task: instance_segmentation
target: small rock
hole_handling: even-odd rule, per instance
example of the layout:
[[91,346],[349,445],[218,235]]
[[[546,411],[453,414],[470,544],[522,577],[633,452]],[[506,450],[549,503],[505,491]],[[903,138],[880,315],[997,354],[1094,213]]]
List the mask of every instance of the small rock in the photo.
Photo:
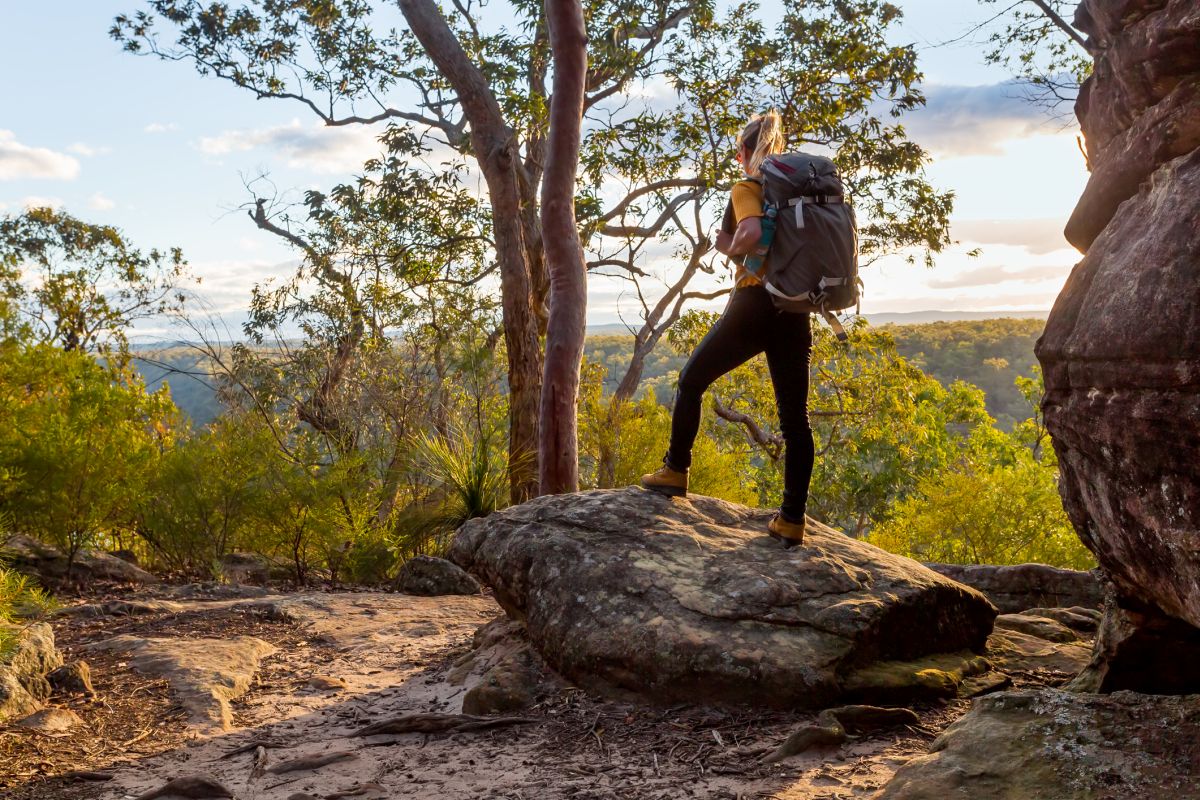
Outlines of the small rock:
[[187,584],[177,587],[172,590],[171,594],[178,599],[225,599],[258,598],[270,595],[270,590],[259,586],[239,585],[231,585],[213,582]]
[[108,551],[107,554],[133,565],[140,567],[140,559],[134,551],[127,549],[117,549],[119,550]]
[[47,675],[47,679],[51,686],[54,693],[63,694],[83,694],[95,697],[95,691],[91,681],[89,664],[82,660],[76,660],[54,670]]
[[83,720],[71,710],[51,707],[36,712],[16,722],[16,726],[45,733],[56,733],[65,732],[79,725],[83,724]]
[[846,732],[842,726],[834,720],[826,724],[808,725],[803,726],[794,732],[777,748],[762,759],[762,763],[767,764],[776,763],[794,755],[799,754],[815,747],[841,745],[846,739]]
[[400,569],[395,584],[398,591],[408,594],[424,596],[453,595],[472,595],[481,593],[481,587],[475,579],[461,568],[447,560],[428,556],[417,556],[405,562]]
[[347,689],[348,687],[345,681],[337,677],[321,675],[314,675],[309,678],[307,683],[311,687],[322,691],[334,690],[339,691]]
[[1013,613],[1036,607],[1083,606],[1099,609],[1103,603],[1103,592],[1099,579],[1091,572],[1063,569],[1040,564],[1000,565],[970,565],[927,563],[927,567],[954,580],[983,592],[1002,613]]
[[822,712],[819,718],[823,720],[834,719],[849,733],[856,734],[909,725],[920,725],[920,718],[909,708],[887,708],[869,705],[849,705],[830,709]]
[[464,714],[481,715],[505,713],[523,710],[534,704],[542,681],[542,675],[528,646],[523,649],[511,654],[485,672],[479,683],[465,693],[462,708]]
[[1056,620],[1022,613],[1023,614],[1004,614],[997,617],[994,624],[995,629],[1016,631],[1028,634],[1047,641],[1061,643],[1078,642],[1080,638],[1077,632]]
[[958,693],[959,698],[970,699],[1010,688],[1013,684],[1012,677],[1000,672],[991,672],[984,675],[965,678],[959,688]]
[[1068,608],[1033,608],[1020,611],[1022,615],[1048,618],[1056,621],[1084,635],[1093,635],[1097,630],[1102,618],[1102,612],[1096,609],[1075,606]]
[[177,613],[185,610],[185,606],[166,600],[151,600],[117,600],[96,604],[91,604],[69,607],[63,610],[63,614],[90,617],[119,616],[117,617],[136,616],[163,613]]
[[388,800],[389,794],[385,787],[376,782],[368,782],[353,786],[347,789],[337,791],[325,796],[325,800],[342,800],[346,798],[361,798],[361,800]]
[[189,800],[205,800],[211,798],[218,799],[235,797],[232,792],[213,778],[205,776],[183,776],[171,780],[162,786],[139,795],[135,800],[154,800],[158,798],[189,798]]
[[221,574],[232,584],[249,584],[259,586],[265,585],[269,581],[271,562],[265,556],[249,553],[228,553],[221,557],[220,562]]

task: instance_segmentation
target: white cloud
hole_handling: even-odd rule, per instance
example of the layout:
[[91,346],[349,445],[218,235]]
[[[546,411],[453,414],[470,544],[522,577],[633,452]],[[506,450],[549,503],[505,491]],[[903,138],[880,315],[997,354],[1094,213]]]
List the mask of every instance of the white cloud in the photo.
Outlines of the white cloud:
[[24,198],[20,201],[20,205],[26,209],[45,207],[57,209],[62,207],[66,203],[63,199],[56,197],[35,196],[31,195]]
[[98,191],[89,198],[88,203],[89,207],[95,210],[109,210],[115,207],[115,202]]
[[904,114],[903,123],[911,139],[941,158],[980,155],[999,155],[1004,154],[1003,141],[1060,133],[1063,122],[1047,118],[1045,110],[1023,98],[1021,84],[1011,81],[1001,83],[981,86],[925,85],[926,106]]
[[985,245],[1010,245],[1023,247],[1031,253],[1040,255],[1070,248],[1063,235],[1063,222],[1061,218],[987,220],[974,219],[968,220],[953,220],[952,225],[952,234],[963,241]]
[[1028,267],[1018,268],[998,266],[986,267],[967,271],[950,277],[933,279],[927,282],[927,286],[932,289],[960,288],[990,286],[1007,283],[1039,283],[1045,281],[1056,281],[1060,286],[1071,268],[1069,264],[1047,264]]
[[165,123],[153,122],[144,127],[144,132],[151,134],[155,134],[171,132],[178,130],[178,125],[175,123]]
[[31,147],[18,142],[14,133],[7,130],[0,130],[0,180],[31,179],[47,179],[72,180],[78,175],[80,168],[79,162],[71,156],[44,148]]
[[67,151],[84,157],[92,157],[111,153],[111,148],[106,146],[93,146],[83,142],[77,142],[66,147]]
[[191,272],[202,280],[197,293],[202,297],[206,307],[217,314],[225,314],[243,311],[248,307],[254,285],[272,280],[284,280],[294,275],[299,264],[297,260],[276,261],[259,258],[191,262]]
[[319,124],[304,127],[299,120],[293,120],[290,124],[264,129],[226,131],[217,136],[201,138],[197,146],[205,155],[216,156],[259,149],[273,150],[285,156],[288,166],[324,174],[353,172],[361,169],[364,161],[379,154],[382,148],[377,139],[378,131],[364,126],[330,128]]

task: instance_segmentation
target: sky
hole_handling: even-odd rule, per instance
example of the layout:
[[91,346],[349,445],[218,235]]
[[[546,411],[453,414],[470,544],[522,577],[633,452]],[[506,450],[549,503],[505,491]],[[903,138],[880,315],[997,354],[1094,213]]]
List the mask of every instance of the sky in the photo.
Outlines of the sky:
[[[140,248],[181,246],[199,283],[198,294],[204,306],[236,327],[255,284],[292,274],[297,255],[269,234],[258,231],[245,212],[249,182],[265,174],[283,197],[296,200],[309,188],[326,189],[352,176],[378,149],[374,131],[360,127],[326,128],[288,100],[260,100],[226,83],[198,75],[191,65],[126,54],[107,34],[114,16],[144,7],[140,0],[0,0],[0,109],[0,214],[14,214],[31,205],[53,205],[89,221],[118,226]],[[949,44],[990,13],[975,2],[897,0],[906,17],[893,40],[918,45],[928,106],[904,118],[910,137],[931,152],[928,174],[935,186],[957,193],[951,234],[958,242],[937,257],[933,269],[906,263],[902,255],[885,258],[864,271],[863,314],[935,310],[1012,312],[1048,310],[1079,254],[1066,243],[1060,232],[1088,178],[1075,130],[1023,100],[1002,69],[985,65],[978,39]],[[638,307],[618,281],[593,280],[589,287],[588,323],[595,325],[635,319]]]

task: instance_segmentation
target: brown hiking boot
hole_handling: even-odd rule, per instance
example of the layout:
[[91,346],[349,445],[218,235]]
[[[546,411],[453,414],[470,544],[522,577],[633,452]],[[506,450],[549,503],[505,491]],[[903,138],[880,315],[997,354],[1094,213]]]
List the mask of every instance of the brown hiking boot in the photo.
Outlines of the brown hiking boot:
[[805,531],[805,522],[796,523],[785,520],[780,514],[776,514],[770,521],[768,525],[768,531],[770,536],[784,544],[785,550],[802,545]]
[[685,496],[687,492],[688,480],[688,472],[675,470],[665,464],[654,473],[643,475],[641,479],[641,485],[645,488],[669,496]]

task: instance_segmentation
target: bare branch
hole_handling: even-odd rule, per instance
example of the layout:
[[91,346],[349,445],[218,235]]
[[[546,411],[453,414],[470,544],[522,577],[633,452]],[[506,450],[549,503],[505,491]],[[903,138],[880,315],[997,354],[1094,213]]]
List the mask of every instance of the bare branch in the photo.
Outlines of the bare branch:
[[781,434],[769,434],[762,429],[755,420],[748,415],[729,408],[722,404],[720,400],[714,397],[713,402],[714,411],[720,417],[725,420],[742,426],[751,442],[762,448],[773,461],[777,461],[781,457],[784,444],[784,440]]
[[1073,26],[1068,23],[1044,0],[1030,0],[1050,19],[1052,23],[1062,30],[1086,52],[1093,54],[1096,50],[1083,35]]
[[707,190],[703,188],[699,188],[692,191],[683,193],[672,199],[654,222],[648,226],[629,226],[606,224],[599,228],[598,233],[605,236],[622,237],[649,237],[658,233],[675,215],[678,209],[687,203],[702,196]]
[[653,182],[632,191],[611,210],[599,218],[598,222],[602,224],[623,216],[630,204],[637,199],[651,193],[670,188],[705,187],[706,183],[700,178],[675,178]]

